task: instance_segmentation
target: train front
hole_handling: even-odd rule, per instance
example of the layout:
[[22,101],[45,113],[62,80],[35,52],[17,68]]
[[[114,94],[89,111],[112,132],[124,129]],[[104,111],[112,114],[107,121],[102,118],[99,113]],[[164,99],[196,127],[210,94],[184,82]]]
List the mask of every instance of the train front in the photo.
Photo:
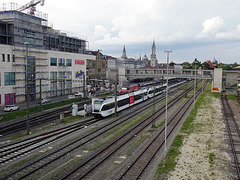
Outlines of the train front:
[[104,101],[103,99],[97,99],[92,102],[92,108],[93,106],[92,110],[92,114],[95,116],[93,117],[101,117],[101,111],[102,105]]

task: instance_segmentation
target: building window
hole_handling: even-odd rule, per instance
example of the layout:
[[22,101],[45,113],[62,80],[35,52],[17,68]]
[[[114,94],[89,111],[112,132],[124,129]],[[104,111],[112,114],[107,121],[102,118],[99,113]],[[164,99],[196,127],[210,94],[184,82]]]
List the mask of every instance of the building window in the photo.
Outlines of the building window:
[[65,73],[66,72],[59,72],[58,75],[59,79],[61,79],[61,80],[66,78]]
[[65,59],[63,58],[59,58],[58,62],[60,63],[57,65],[61,66],[64,66],[65,64]]
[[2,54],[2,62],[5,62],[5,54]]
[[67,79],[70,80],[72,79],[72,73],[73,72],[69,71],[67,73]]
[[7,54],[7,62],[10,62],[10,54]]
[[57,58],[50,58],[50,66],[57,66]]
[[12,58],[12,62],[15,62],[15,55],[13,55]]
[[57,81],[57,72],[50,72],[50,80],[53,81]]
[[72,59],[66,59],[66,66],[72,66]]
[[10,85],[15,85],[15,73],[13,72],[4,72],[4,84],[5,86]]

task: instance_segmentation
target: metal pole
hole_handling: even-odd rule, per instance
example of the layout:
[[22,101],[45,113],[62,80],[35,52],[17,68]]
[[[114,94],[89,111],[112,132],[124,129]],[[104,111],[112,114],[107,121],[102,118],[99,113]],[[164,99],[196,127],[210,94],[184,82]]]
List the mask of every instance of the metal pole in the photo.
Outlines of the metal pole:
[[42,79],[40,79],[40,111],[42,111]]
[[156,128],[155,121],[155,83],[154,85],[154,91],[153,104],[153,117],[152,128]]
[[26,101],[27,105],[26,107],[27,121],[27,133],[28,135],[30,131],[29,128],[29,93],[28,89],[29,91],[28,86],[28,43],[24,43],[26,46],[26,99],[27,103]]
[[83,91],[84,97],[83,98],[87,97],[86,96],[85,85],[85,73],[83,76]]
[[194,89],[194,104],[195,106],[195,101],[196,101],[195,97],[196,87],[196,63],[195,65],[195,76]]
[[117,83],[115,83],[115,115],[117,118]]
[[[165,127],[165,141],[164,152],[164,156],[166,159],[167,149],[167,140],[166,142],[167,136],[167,128],[168,114],[168,110],[167,112],[168,106],[168,71],[169,57],[169,53],[173,51],[163,51],[167,53],[167,68],[166,83],[166,109],[165,116],[166,114]],[[165,165],[166,167],[166,162]]]
[[202,93],[203,91],[203,80],[204,82],[203,76],[203,71],[204,73],[203,69],[204,70],[202,67]]

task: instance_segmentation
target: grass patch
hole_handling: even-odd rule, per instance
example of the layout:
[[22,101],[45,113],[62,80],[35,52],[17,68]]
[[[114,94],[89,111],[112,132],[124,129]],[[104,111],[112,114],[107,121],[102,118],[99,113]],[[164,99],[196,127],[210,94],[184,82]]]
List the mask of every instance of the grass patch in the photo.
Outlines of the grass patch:
[[235,100],[237,100],[239,98],[235,95],[227,95],[228,99]]
[[[69,100],[65,101],[64,101],[48,104],[42,105],[42,109],[45,110],[46,110],[67,105],[74,103],[81,102],[82,100],[82,98],[76,98],[74,99]],[[19,117],[23,117],[27,115],[26,113],[26,109],[22,109],[22,110],[11,112],[3,114],[2,115],[3,118],[2,119],[0,123],[3,122],[11,120]],[[40,106],[36,106],[36,107],[29,108],[29,114],[33,114],[39,112],[40,112]]]
[[212,95],[213,97],[218,98],[220,97],[220,93],[213,92]]
[[209,161],[211,168],[215,163],[215,158],[216,158],[214,154],[212,153],[210,153],[209,156]]
[[165,165],[164,162],[162,162],[158,165],[158,169],[157,172],[158,176],[157,179],[167,179],[167,173],[172,170],[174,170],[175,167],[177,163],[176,158],[179,154],[180,156],[180,150],[179,150],[182,145],[183,140],[183,136],[181,135],[177,135],[174,141],[171,146],[171,147],[166,156],[165,161]]

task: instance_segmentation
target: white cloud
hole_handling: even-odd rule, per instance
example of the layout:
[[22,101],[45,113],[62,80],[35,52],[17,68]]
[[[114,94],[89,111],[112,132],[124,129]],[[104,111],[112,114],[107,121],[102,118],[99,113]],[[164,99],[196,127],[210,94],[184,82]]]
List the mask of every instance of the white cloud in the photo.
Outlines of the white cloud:
[[[146,52],[149,58],[152,40],[154,39],[158,50],[171,49],[175,50],[175,54],[177,57],[177,49],[187,56],[198,57],[199,50],[204,46],[208,46],[211,50],[213,54],[217,54],[217,51],[226,49],[220,47],[227,43],[231,46],[231,43],[236,43],[236,40],[240,39],[240,20],[239,22],[240,13],[239,9],[240,5],[240,1],[232,0],[196,0],[192,1],[186,0],[159,0],[100,0],[68,0],[67,2],[56,0],[46,0],[44,6],[37,5],[36,9],[48,14],[48,18],[49,22],[53,23],[53,28],[87,36],[91,49],[102,49],[104,53],[108,53],[117,54],[121,53],[124,44],[130,49],[126,49],[129,56],[137,56],[141,53],[141,49],[147,48],[149,52]],[[30,0],[16,0],[19,5],[27,4]],[[234,49],[231,55],[235,55],[234,57],[240,57],[240,53]],[[5,2],[11,2],[14,0],[2,0]],[[220,46],[212,46],[217,44]],[[188,50],[192,47],[192,51]]]
[[240,24],[239,24],[236,29],[231,32],[221,32],[216,34],[216,38],[218,39],[222,39],[231,40],[232,38],[232,40],[236,39],[234,40],[239,39],[240,39]]
[[94,34],[96,37],[100,37],[104,36],[107,32],[107,29],[101,25],[96,25],[98,26],[95,26],[94,30]]
[[203,28],[202,32],[196,37],[198,38],[205,38],[216,34],[225,24],[223,19],[222,19],[218,16],[216,17],[214,17],[210,19],[206,19],[202,24]]

